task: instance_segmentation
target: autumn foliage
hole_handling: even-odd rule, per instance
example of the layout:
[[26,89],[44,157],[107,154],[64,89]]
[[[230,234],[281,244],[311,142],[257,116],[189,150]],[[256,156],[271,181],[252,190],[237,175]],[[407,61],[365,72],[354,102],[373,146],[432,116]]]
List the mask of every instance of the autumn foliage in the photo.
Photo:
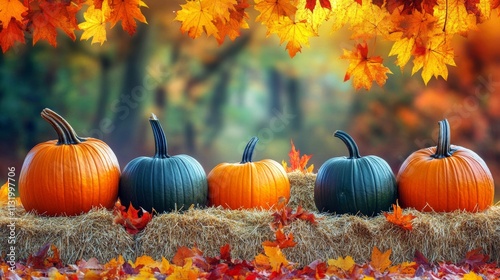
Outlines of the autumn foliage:
[[290,165],[289,167],[287,162],[283,160],[282,164],[286,172],[300,171],[304,173],[308,173],[313,172],[314,166],[312,163],[310,166],[307,166],[308,162],[312,157],[312,155],[309,155],[305,154],[301,156],[300,154],[300,150],[297,150],[292,140],[291,141],[291,149],[288,155],[290,160]]
[[102,264],[96,259],[80,260],[73,264],[64,265],[59,256],[58,248],[48,243],[25,261],[18,262],[13,270],[9,271],[10,265],[0,258],[0,274],[10,279],[35,279],[47,277],[51,279],[331,279],[414,279],[418,278],[431,279],[483,279],[486,275],[490,279],[499,278],[500,270],[495,263],[489,261],[489,257],[477,249],[467,252],[463,260],[456,264],[446,262],[430,263],[420,252],[416,251],[414,260],[395,264],[390,260],[392,249],[383,251],[376,247],[373,248],[369,261],[357,263],[351,256],[332,258],[325,261],[317,260],[303,267],[299,267],[295,264],[287,260],[285,252],[278,247],[263,245],[263,252],[251,260],[232,259],[230,245],[221,246],[219,255],[213,257],[205,256],[202,251],[197,248],[179,247],[177,252],[170,261],[163,257],[158,261],[146,255],[140,256],[134,260],[126,260],[120,255],[106,263]]
[[357,89],[363,88],[370,89],[373,81],[382,86],[391,72],[383,63],[382,57],[374,52],[378,40],[390,41],[392,46],[388,56],[396,56],[396,65],[403,69],[409,62],[413,62],[412,75],[421,70],[421,75],[426,85],[432,76],[447,79],[448,73],[447,65],[455,66],[452,40],[454,36],[467,36],[468,31],[475,30],[479,24],[489,19],[493,13],[497,13],[500,1],[480,0],[426,0],[412,1],[390,0],[341,0],[337,1],[325,0],[254,0],[253,5],[245,0],[209,0],[187,1],[177,13],[176,20],[181,21],[181,31],[196,39],[203,33],[216,38],[220,44],[224,41],[224,36],[230,34],[230,39],[234,39],[240,34],[240,30],[248,27],[247,21],[249,17],[246,11],[251,7],[257,11],[256,21],[266,26],[268,36],[275,33],[280,39],[281,43],[285,43],[290,57],[294,57],[304,46],[309,46],[309,38],[319,36],[319,27],[327,23],[333,33],[346,25],[351,33],[351,39],[355,42],[353,50],[345,50],[341,58],[350,61],[345,80],[353,79],[353,86]]
[[[140,0],[22,0],[0,0],[0,45],[4,53],[17,43],[25,43],[26,37],[32,37],[32,45],[43,39],[47,41],[56,48],[58,31],[63,31],[72,41],[76,40],[75,30],[83,30],[80,39],[84,40],[92,38],[92,43],[102,43],[106,41],[106,33],[109,28],[113,28],[116,24],[121,23],[122,28],[131,35],[135,33],[137,25],[136,21],[146,23],[146,19],[139,8],[148,6]],[[79,23],[77,14],[83,10],[83,21]]]

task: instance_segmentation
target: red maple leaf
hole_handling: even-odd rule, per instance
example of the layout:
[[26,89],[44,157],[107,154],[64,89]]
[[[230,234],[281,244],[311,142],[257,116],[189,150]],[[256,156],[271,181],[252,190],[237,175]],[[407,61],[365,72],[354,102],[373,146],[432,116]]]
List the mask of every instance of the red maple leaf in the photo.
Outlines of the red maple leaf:
[[17,42],[24,43],[25,43],[24,32],[22,24],[20,22],[13,18],[11,18],[11,20],[0,32],[0,45],[2,49],[3,53],[4,53]]
[[[317,0],[306,0],[306,4],[305,8],[311,10],[309,11],[313,11],[316,5]],[[331,5],[330,0],[319,0],[322,8],[330,9],[331,11]]]
[[111,24],[111,27],[114,27],[120,20],[123,30],[127,31],[132,36],[136,31],[137,23],[136,25],[136,20],[141,21],[139,22],[147,23],[146,19],[142,13],[140,9],[141,6],[145,6],[147,7],[145,3],[140,0],[110,0],[111,14],[109,20]]
[[[131,202],[127,210],[119,201],[115,203],[114,212],[115,216],[114,223],[119,224],[125,227],[126,231],[131,234],[136,234],[146,227],[146,225],[152,220],[152,215],[147,211],[141,208],[138,210],[133,207]],[[142,212],[141,216],[138,212]]]
[[274,220],[271,224],[271,228],[274,230],[278,229],[281,227],[289,225],[292,222],[296,220],[302,220],[307,221],[313,224],[317,224],[316,218],[314,214],[303,209],[301,205],[299,205],[295,213],[291,207],[283,207],[277,210],[273,214]]
[[[45,269],[53,267],[62,268],[63,266],[62,260],[60,259],[60,255],[57,247],[53,244],[47,243],[39,249],[39,251],[34,255],[29,255],[25,265],[34,269]],[[52,256],[48,255],[49,249],[52,251]]]

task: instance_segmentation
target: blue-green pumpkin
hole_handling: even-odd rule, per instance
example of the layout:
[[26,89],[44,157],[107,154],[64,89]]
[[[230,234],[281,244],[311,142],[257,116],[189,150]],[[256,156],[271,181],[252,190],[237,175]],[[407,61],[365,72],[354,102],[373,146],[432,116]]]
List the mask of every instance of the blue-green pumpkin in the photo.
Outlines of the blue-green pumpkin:
[[190,156],[186,155],[178,155],[172,156],[168,154],[168,149],[166,137],[159,121],[153,113],[149,120],[153,131],[155,142],[155,155],[152,157],[138,157],[129,162],[122,171],[119,187],[119,197],[123,205],[128,206],[130,202],[136,208],[141,207],[148,211],[154,210],[159,213],[168,212],[175,210],[185,210],[192,205],[207,206],[208,188],[206,174],[203,168],[197,160]]
[[335,157],[328,160],[322,165],[318,171],[314,189],[314,198],[317,209],[321,212],[328,212],[340,214],[362,214],[370,216],[380,213],[382,211],[387,211],[396,200],[397,196],[397,187],[395,177],[390,167],[386,161],[379,157],[371,155],[369,156],[360,156],[358,148],[355,142],[349,134],[339,130],[333,135],[345,143],[349,151],[349,157]]

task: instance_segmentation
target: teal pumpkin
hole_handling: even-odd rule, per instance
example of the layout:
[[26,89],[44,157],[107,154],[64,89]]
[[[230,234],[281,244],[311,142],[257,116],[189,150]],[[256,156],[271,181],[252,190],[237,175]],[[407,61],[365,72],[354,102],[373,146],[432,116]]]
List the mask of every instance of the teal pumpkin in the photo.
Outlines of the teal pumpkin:
[[198,161],[187,155],[178,155],[172,156],[168,154],[168,149],[166,137],[160,123],[153,113],[150,119],[155,141],[155,155],[152,157],[139,157],[134,159],[127,164],[121,174],[119,189],[119,197],[123,205],[128,206],[130,202],[136,208],[141,207],[148,211],[154,210],[160,213],[181,209],[186,209],[193,205],[206,206],[208,189],[206,175],[205,171]]
[[390,167],[386,161],[379,157],[371,155],[361,157],[357,145],[350,135],[342,131],[338,130],[334,135],[345,143],[349,151],[349,157],[337,157],[329,159],[322,165],[318,171],[314,189],[314,198],[317,209],[321,212],[334,212],[338,214],[355,214],[359,213],[370,216],[389,209],[396,200],[397,194],[397,187],[395,177]]

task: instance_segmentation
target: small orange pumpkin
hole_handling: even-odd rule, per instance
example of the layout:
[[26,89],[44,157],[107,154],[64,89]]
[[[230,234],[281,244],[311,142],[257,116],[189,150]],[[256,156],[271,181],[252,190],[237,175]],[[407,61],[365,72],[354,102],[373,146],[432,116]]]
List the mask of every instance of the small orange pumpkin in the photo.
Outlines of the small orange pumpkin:
[[234,209],[242,208],[247,209],[256,208],[269,209],[276,205],[281,198],[288,200],[290,197],[290,184],[286,173],[281,164],[271,159],[266,159],[256,162],[252,162],[253,152],[258,141],[258,137],[253,137],[246,146],[240,163],[222,163],[213,168],[207,177],[208,181],[208,188],[209,202],[211,206],[221,206],[225,208]]
[[27,211],[34,210],[39,213],[51,216],[64,215],[76,215],[89,211],[93,207],[103,206],[110,209],[117,200],[120,170],[117,158],[109,146],[100,140],[92,138],[80,138],[66,120],[50,109],[44,109],[41,114],[42,118],[49,122],[58,134],[58,140],[53,140],[38,144],[30,150],[25,159],[20,173],[19,184],[19,192],[22,203]]
[[397,176],[399,201],[403,207],[412,207],[422,211],[450,212],[456,210],[481,211],[492,205],[494,197],[494,183],[491,173],[486,164],[475,152],[460,146],[450,145],[450,127],[446,119],[439,122],[440,129],[437,146],[419,150],[409,156],[402,165]]

